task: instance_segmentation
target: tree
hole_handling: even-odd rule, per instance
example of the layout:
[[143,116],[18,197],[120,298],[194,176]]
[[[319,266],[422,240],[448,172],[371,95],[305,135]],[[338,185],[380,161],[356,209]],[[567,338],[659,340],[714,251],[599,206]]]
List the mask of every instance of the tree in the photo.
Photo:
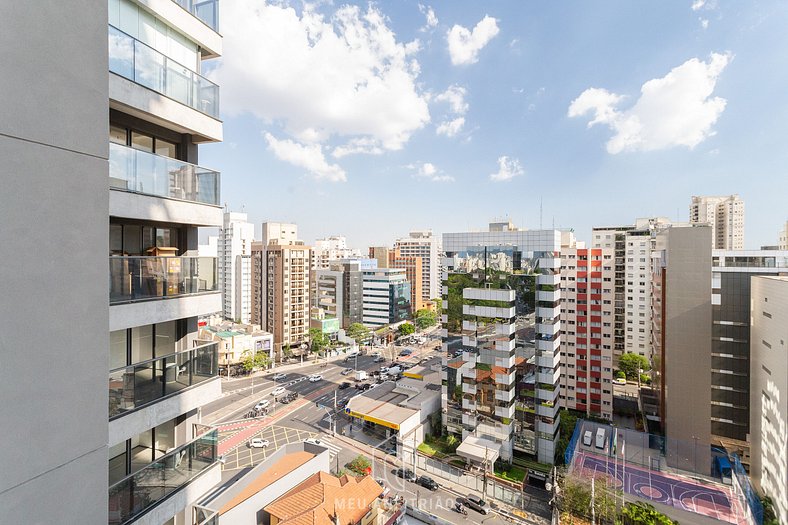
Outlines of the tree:
[[415,326],[411,323],[407,323],[407,322],[399,325],[398,330],[398,332],[400,336],[406,336],[415,333]]
[[353,323],[347,328],[346,333],[347,337],[349,337],[355,340],[357,344],[360,344],[361,342],[369,337],[370,331],[367,327],[360,323]]
[[415,315],[415,322],[416,326],[420,329],[429,328],[427,327],[434,326],[437,322],[437,315],[435,312],[428,309],[418,309]]
[[348,469],[352,471],[357,474],[363,475],[367,474],[368,470],[371,469],[371,463],[369,459],[362,455],[358,455],[355,459],[353,459],[350,463],[346,465]]
[[619,369],[624,372],[627,378],[632,379],[637,379],[639,374],[639,370],[650,370],[650,365],[648,359],[638,354],[632,353],[624,353],[619,359]]
[[270,358],[268,354],[262,351],[254,353],[248,349],[244,354],[243,366],[244,370],[248,372],[254,369],[267,368],[270,364]]
[[625,379],[626,377],[626,376],[625,372],[624,372],[620,370],[616,371],[615,377],[618,379]]
[[309,333],[311,349],[312,353],[317,353],[321,351],[330,345],[330,339],[327,334],[324,334],[321,329],[315,328],[310,328]]

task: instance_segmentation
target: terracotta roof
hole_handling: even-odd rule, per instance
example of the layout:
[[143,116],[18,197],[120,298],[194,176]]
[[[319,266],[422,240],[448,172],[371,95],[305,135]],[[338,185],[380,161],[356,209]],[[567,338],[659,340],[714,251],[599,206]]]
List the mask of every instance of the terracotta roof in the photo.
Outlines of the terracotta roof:
[[351,525],[357,523],[369,510],[383,491],[382,487],[370,476],[356,477],[345,475],[339,478],[324,472],[318,472],[263,509],[280,520],[279,525],[335,525],[334,517],[338,518],[339,525]]
[[499,366],[492,366],[491,368],[493,374],[506,375],[510,372],[509,371],[508,368]]
[[220,516],[246,500],[292,471],[306,463],[315,457],[315,454],[304,451],[299,451],[292,453],[286,454],[258,476],[255,480],[251,481],[241,492],[223,506],[219,511]]
[[461,359],[459,359],[455,361],[448,361],[447,366],[454,369],[458,369],[463,365],[466,363]]
[[516,356],[515,361],[516,366],[520,366],[526,362],[526,358],[522,357],[517,357]]
[[483,381],[483,380],[491,378],[493,375],[492,371],[476,369],[476,380],[479,381]]

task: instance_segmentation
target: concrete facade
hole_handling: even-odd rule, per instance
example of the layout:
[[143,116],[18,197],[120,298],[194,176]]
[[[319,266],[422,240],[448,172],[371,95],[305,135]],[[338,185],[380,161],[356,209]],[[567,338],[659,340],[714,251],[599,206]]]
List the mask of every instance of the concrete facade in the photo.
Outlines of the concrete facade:
[[[711,439],[708,411],[711,403],[711,372],[712,365],[711,248],[712,229],[707,224],[683,228],[670,228],[658,234],[654,253],[653,294],[652,305],[654,358],[655,364],[654,382],[660,393],[660,406],[663,429],[667,438],[678,448],[672,458],[675,466],[689,471],[710,472],[710,458],[708,450]],[[698,450],[706,450],[705,454],[697,454]]]
[[712,229],[712,245],[713,249],[732,250],[744,250],[744,224],[745,212],[744,203],[737,194],[729,196],[692,196],[689,212],[690,222],[694,224],[709,224]]
[[218,241],[219,263],[219,277],[222,294],[223,311],[225,319],[246,323],[251,323],[251,258],[252,243],[254,239],[254,224],[247,222],[247,213],[225,212],[223,218],[223,224]]
[[788,523],[788,458],[785,453],[788,448],[788,370],[785,357],[788,346],[788,277],[752,277],[751,294],[752,309],[750,313],[752,335],[750,343],[751,353],[750,371],[751,375],[750,416],[751,442],[750,473],[755,486],[765,495],[771,497],[779,523]]
[[[107,232],[108,187],[106,3],[76,2],[42,6],[34,3],[4,2],[0,6],[0,67],[5,73],[0,76],[0,157],[4,159],[2,172],[7,184],[0,197],[3,220],[0,237],[6,255],[0,268],[3,290],[0,311],[11,327],[28,327],[36,319],[47,320],[32,330],[10,329],[1,336],[0,411],[6,445],[1,451],[0,500],[1,520],[10,519],[18,523],[52,523],[63,519],[102,524],[107,518],[107,355],[108,339]],[[24,443],[34,454],[20,454],[16,444]]]

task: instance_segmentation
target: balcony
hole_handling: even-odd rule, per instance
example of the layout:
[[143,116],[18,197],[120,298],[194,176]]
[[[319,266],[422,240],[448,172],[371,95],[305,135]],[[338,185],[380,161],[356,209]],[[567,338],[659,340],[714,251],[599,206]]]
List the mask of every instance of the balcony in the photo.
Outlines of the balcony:
[[219,4],[218,0],[175,0],[175,2],[215,31],[219,32]]
[[495,398],[497,401],[501,401],[509,403],[513,401],[515,396],[515,389],[504,390],[500,389],[495,389]]
[[495,406],[495,415],[502,418],[513,419],[515,414],[515,409],[514,404],[507,406]]
[[213,430],[188,443],[175,449],[140,470],[109,487],[109,525],[120,525],[131,521],[151,509],[164,499],[180,490],[218,462],[218,430]]
[[112,26],[109,26],[109,71],[150,89],[215,119],[219,119],[219,86],[138,40]]
[[111,143],[109,149],[109,166],[110,188],[119,190],[216,206],[220,205],[220,173],[178,160],[138,150],[125,146]]
[[218,263],[216,257],[159,257],[137,256],[109,256],[110,276],[110,305],[145,300],[169,298],[218,291]]
[[546,417],[555,418],[559,410],[559,406],[554,404],[553,405],[547,404],[542,404],[538,403],[536,406],[536,414],[540,416]]
[[462,385],[462,392],[465,394],[470,394],[475,396],[477,392],[477,387],[475,384],[471,384],[463,382]]
[[477,408],[477,404],[473,401],[470,400],[466,398],[462,398],[462,408],[465,410],[476,410]]
[[217,376],[218,372],[218,343],[211,343],[186,351],[172,354],[114,370],[109,373],[109,419],[114,418],[165,397],[176,394],[185,389]]

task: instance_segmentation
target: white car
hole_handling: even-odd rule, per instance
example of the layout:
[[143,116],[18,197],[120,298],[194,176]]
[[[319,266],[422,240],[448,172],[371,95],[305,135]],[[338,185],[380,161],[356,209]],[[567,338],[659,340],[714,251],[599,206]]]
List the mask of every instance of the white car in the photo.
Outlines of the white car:
[[286,379],[287,375],[283,373],[278,373],[274,375],[272,379],[275,381],[281,381],[285,379]]
[[263,399],[254,406],[255,411],[256,410],[260,410],[268,407],[270,403],[270,401],[266,399]]
[[322,380],[322,375],[316,374],[314,375],[310,375],[308,379],[310,383],[311,382],[314,383],[314,382],[318,382]]
[[269,446],[270,444],[269,440],[265,439],[258,438],[254,438],[250,440],[249,445],[250,448],[265,448]]
[[275,396],[279,396],[285,393],[286,391],[287,390],[283,387],[276,387],[270,394],[270,395]]
[[613,383],[617,385],[626,385],[627,383],[626,379],[624,378],[617,378],[613,380]]
[[304,441],[306,443],[308,443],[314,445],[320,446],[324,446],[323,444],[320,440],[313,438],[309,438]]

